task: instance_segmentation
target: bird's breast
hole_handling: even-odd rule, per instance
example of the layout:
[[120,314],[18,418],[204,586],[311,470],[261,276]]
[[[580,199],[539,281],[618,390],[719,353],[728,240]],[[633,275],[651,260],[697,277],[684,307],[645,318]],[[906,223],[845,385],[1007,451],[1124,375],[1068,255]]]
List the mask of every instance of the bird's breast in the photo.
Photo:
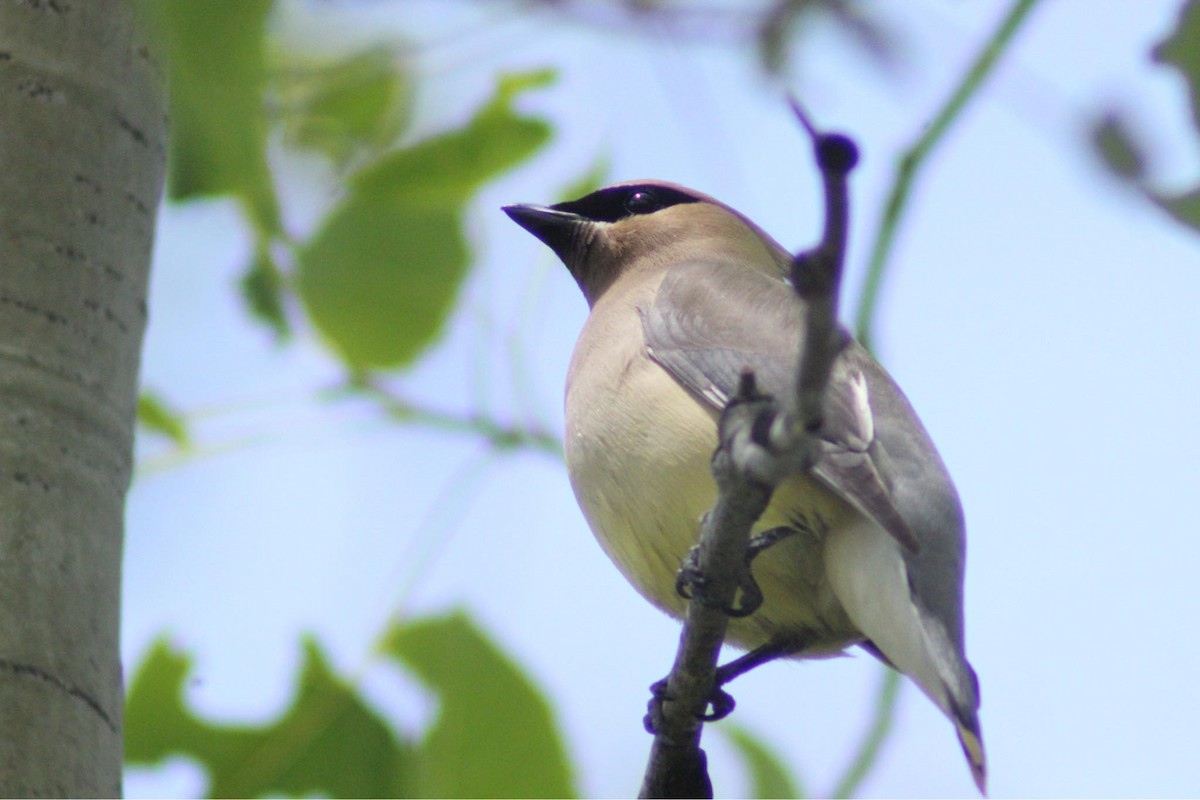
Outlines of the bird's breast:
[[[686,602],[675,592],[675,577],[683,557],[698,540],[701,516],[714,505],[716,491],[709,465],[717,440],[717,411],[686,390],[647,355],[636,305],[653,299],[652,288],[642,287],[640,298],[609,292],[594,308],[576,346],[567,382],[565,453],[572,486],[587,521],[604,550],[638,591],[662,610],[681,618]],[[756,530],[791,524],[808,530],[774,546],[755,561],[753,570],[766,598],[761,609],[749,618],[731,620],[729,640],[748,649],[779,635],[805,635],[818,641],[817,651],[836,652],[859,637],[827,584],[823,558],[824,534],[855,514],[847,505],[808,478],[797,478],[782,485]]]

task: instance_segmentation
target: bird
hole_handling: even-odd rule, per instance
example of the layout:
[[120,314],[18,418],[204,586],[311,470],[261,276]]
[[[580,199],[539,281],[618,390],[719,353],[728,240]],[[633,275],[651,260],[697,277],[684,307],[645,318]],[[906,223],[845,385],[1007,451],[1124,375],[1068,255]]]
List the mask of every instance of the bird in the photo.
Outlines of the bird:
[[[607,186],[575,200],[550,205],[512,204],[503,211],[562,259],[590,308],[571,358],[566,379],[564,449],[570,483],[586,521],[605,552],[639,593],[662,611],[682,620],[687,604],[675,587],[681,560],[698,540],[702,517],[717,497],[709,465],[717,442],[717,420],[748,369],[762,392],[781,398],[792,390],[806,308],[788,283],[793,255],[744,214],[701,192],[660,180],[634,180]],[[794,532],[757,556],[752,567],[763,601],[750,616],[730,618],[726,641],[744,650],[775,649],[797,659],[832,657],[857,645],[908,677],[952,721],[975,784],[985,793],[986,761],[978,714],[979,684],[964,649],[963,593],[966,524],[958,494],[938,451],[903,392],[866,349],[842,329],[846,343],[834,360],[826,392],[818,455],[811,469],[782,481],[754,531],[789,529]]]

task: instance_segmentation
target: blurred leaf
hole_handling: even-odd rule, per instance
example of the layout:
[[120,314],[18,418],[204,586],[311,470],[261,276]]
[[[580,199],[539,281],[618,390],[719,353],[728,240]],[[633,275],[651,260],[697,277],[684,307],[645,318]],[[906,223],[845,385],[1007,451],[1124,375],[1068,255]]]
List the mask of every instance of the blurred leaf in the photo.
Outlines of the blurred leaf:
[[273,83],[280,100],[285,135],[289,144],[319,151],[340,165],[362,150],[375,151],[392,143],[407,124],[411,108],[412,87],[405,71],[388,48],[374,47],[338,60],[322,63],[289,49],[275,54],[279,64],[273,71]]
[[170,198],[182,200],[229,193],[242,199],[259,231],[279,230],[278,208],[266,160],[267,127],[263,99],[265,76],[263,48],[267,20],[274,0],[140,0],[140,8],[145,11],[168,50],[170,82],[171,146]]
[[299,252],[296,287],[314,324],[353,370],[407,366],[436,338],[448,316],[471,259],[463,230],[464,204],[481,184],[533,155],[552,135],[547,121],[517,115],[511,103],[520,92],[548,83],[553,73],[539,72],[502,77],[493,96],[465,126],[389,154],[351,178],[349,197],[329,215],[313,238]]
[[563,202],[578,199],[599,189],[606,183],[611,170],[610,160],[606,154],[601,154],[587,171],[565,186],[558,194],[558,201]]
[[[1159,62],[1172,66],[1180,72],[1187,86],[1191,103],[1192,118],[1198,138],[1200,135],[1200,0],[1190,0],[1182,6],[1176,29],[1152,50],[1152,57]],[[1172,217],[1196,231],[1200,231],[1200,187],[1174,196],[1147,190],[1152,199]]]
[[1154,188],[1145,181],[1146,165],[1146,148],[1140,145],[1129,124],[1114,112],[1109,112],[1093,125],[1091,135],[1092,145],[1110,170],[1117,176],[1129,182],[1135,190],[1178,222],[1200,232],[1200,188],[1178,194],[1167,194]]
[[751,779],[751,796],[757,798],[801,798],[807,795],[793,778],[781,759],[760,739],[741,726],[726,721],[717,727],[737,749],[742,758]]
[[1146,159],[1142,150],[1132,135],[1126,122],[1115,112],[1108,112],[1092,125],[1091,138],[1093,148],[1112,172],[1123,179],[1134,182],[1140,182],[1146,174]]
[[166,436],[182,449],[191,443],[184,416],[174,408],[169,407],[164,399],[156,393],[146,390],[139,395],[137,407],[137,417],[139,424],[149,431]]
[[890,736],[895,725],[898,702],[903,685],[901,674],[893,669],[884,667],[880,669],[881,678],[869,725],[863,736],[855,744],[855,752],[846,766],[829,796],[840,798],[854,797],[862,784],[878,764],[883,746]]
[[239,281],[239,290],[253,317],[267,324],[275,333],[280,340],[290,334],[290,326],[287,319],[283,299],[284,285],[282,275],[261,239],[254,259]]
[[1172,66],[1180,72],[1186,83],[1192,106],[1193,122],[1200,134],[1200,0],[1188,0],[1181,8],[1176,29],[1152,50],[1152,58],[1160,63]]
[[1153,199],[1170,215],[1179,222],[1200,233],[1200,189],[1195,189],[1188,192],[1176,195],[1154,194]]
[[493,98],[484,104],[465,127],[430,138],[385,156],[375,165],[358,173],[351,181],[354,189],[392,197],[395,202],[411,205],[437,204],[446,207],[460,207],[477,188],[497,175],[529,158],[550,139],[550,124],[543,119],[519,116],[512,107],[512,101],[522,92],[547,85],[555,76],[549,69],[534,72],[502,75]]
[[432,797],[571,797],[576,795],[566,754],[547,702],[529,680],[463,613],[457,613],[398,626],[388,633],[384,646],[388,655],[405,663],[440,699],[439,715],[421,745],[415,766],[420,794]]
[[766,9],[757,27],[757,43],[758,57],[764,71],[771,75],[780,75],[785,69],[789,52],[803,34],[818,27],[815,22],[830,22],[866,55],[873,65],[887,73],[895,73],[901,65],[900,49],[891,30],[870,14],[875,11],[870,5],[842,0],[777,0]]
[[469,263],[469,253],[461,228],[460,212],[447,208],[402,207],[392,198],[362,190],[333,212],[317,237],[302,250],[297,286],[315,323],[351,367],[357,369],[408,363],[441,329]]
[[175,754],[197,761],[210,776],[210,797],[255,797],[265,795],[322,795],[336,797],[384,797],[403,793],[400,777],[406,770],[410,752],[353,690],[334,675],[316,643],[305,640],[305,657],[297,693],[289,709],[274,723],[259,727],[213,724],[196,717],[186,706],[184,692],[186,679],[192,668],[192,660],[160,640],[155,644],[131,683],[125,715],[126,761],[133,765],[154,765]]
[[802,11],[814,6],[813,0],[796,0],[796,2],[784,2],[773,5],[763,19],[758,32],[758,55],[763,68],[768,74],[777,75],[783,70],[789,42],[793,37],[793,27]]

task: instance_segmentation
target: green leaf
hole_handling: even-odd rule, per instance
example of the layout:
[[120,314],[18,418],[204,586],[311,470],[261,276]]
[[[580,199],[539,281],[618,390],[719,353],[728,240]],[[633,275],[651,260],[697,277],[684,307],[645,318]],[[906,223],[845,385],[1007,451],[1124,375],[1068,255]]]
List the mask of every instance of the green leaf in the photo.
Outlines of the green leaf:
[[341,357],[353,370],[409,363],[442,327],[469,264],[469,254],[459,212],[443,208],[404,207],[372,192],[360,191],[332,213],[318,236],[301,251],[296,285],[314,323]]
[[543,72],[501,77],[495,94],[465,126],[391,153],[352,176],[350,194],[326,219],[316,234],[299,250],[296,288],[311,319],[331,346],[354,371],[406,366],[434,341],[446,321],[471,261],[463,229],[464,205],[475,190],[492,177],[531,156],[550,139],[551,129],[544,120],[521,116],[511,107],[516,95],[530,87],[544,85],[550,73]]
[[185,418],[179,411],[169,406],[163,398],[156,393],[146,390],[139,395],[137,407],[137,417],[139,424],[149,431],[165,436],[182,448],[190,446],[190,439]]
[[169,195],[176,200],[227,194],[241,198],[259,230],[273,232],[279,229],[278,207],[266,159],[267,125],[264,108],[265,69],[264,62],[264,35],[273,0],[140,0],[140,8],[145,11],[167,49],[170,82],[171,139]]
[[290,334],[290,326],[287,319],[283,297],[285,287],[283,278],[269,251],[261,240],[254,259],[239,281],[239,288],[242,296],[253,317],[267,324],[274,332],[279,340]]
[[1152,58],[1156,61],[1173,67],[1180,72],[1187,85],[1191,102],[1193,122],[1200,133],[1200,0],[1189,0],[1181,8],[1175,30],[1152,50]]
[[520,116],[512,107],[513,100],[526,90],[543,86],[553,79],[553,72],[540,70],[535,72],[502,75],[493,96],[464,127],[433,137],[385,156],[375,165],[360,172],[351,180],[355,189],[395,198],[396,202],[407,204],[438,205],[449,208],[461,206],[476,189],[497,175],[529,158],[549,140],[552,129],[544,119]]
[[1147,160],[1144,149],[1126,121],[1117,114],[1110,112],[1099,119],[1092,127],[1092,145],[1110,170],[1118,177],[1129,182],[1132,187],[1178,222],[1200,232],[1200,188],[1178,194],[1170,194],[1159,191],[1148,184],[1145,178]]
[[1094,123],[1091,130],[1091,141],[1093,148],[1112,172],[1124,180],[1140,183],[1146,174],[1146,159],[1144,151],[1130,131],[1128,123],[1116,112],[1108,112]]
[[385,639],[385,653],[407,665],[421,681],[436,693],[441,703],[436,720],[416,754],[416,791],[429,797],[572,797],[576,794],[567,757],[548,704],[528,678],[461,612],[395,627]]
[[407,74],[389,49],[374,47],[338,60],[321,62],[291,50],[282,50],[274,56],[279,63],[272,71],[274,88],[279,97],[286,140],[289,144],[318,151],[340,164],[363,150],[376,150],[394,141],[407,123],[411,110],[412,88]]
[[197,761],[210,777],[210,797],[253,797],[265,795],[323,795],[335,797],[382,797],[403,794],[409,750],[347,684],[336,678],[317,645],[311,640],[304,641],[305,656],[297,693],[289,709],[274,723],[260,727],[214,724],[197,718],[186,705],[184,691],[192,659],[171,649],[165,641],[157,642],[136,673],[128,695],[125,718],[126,760],[133,765],[154,765],[175,754]]
[[[1180,72],[1188,88],[1193,121],[1198,136],[1200,136],[1200,0],[1189,0],[1181,9],[1176,29],[1152,51],[1153,58],[1159,62],[1173,67]],[[1200,187],[1174,196],[1150,191],[1151,198],[1172,217],[1196,231],[1200,231]]]
[[757,798],[799,798],[807,795],[794,779],[780,758],[760,739],[741,726],[726,721],[717,727],[734,746],[741,756],[751,780],[751,796]]
[[1174,195],[1154,194],[1153,199],[1171,216],[1179,222],[1200,233],[1200,188],[1184,193]]

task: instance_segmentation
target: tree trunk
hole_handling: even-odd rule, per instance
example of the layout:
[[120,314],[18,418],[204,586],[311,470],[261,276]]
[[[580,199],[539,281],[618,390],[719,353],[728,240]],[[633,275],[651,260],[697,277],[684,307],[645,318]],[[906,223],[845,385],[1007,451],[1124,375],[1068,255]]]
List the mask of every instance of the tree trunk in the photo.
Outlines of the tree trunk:
[[118,647],[123,508],[130,476],[140,347],[145,326],[148,265],[164,170],[166,129],[161,70],[135,32],[132,8],[126,0],[0,0],[0,796],[117,796],[121,789],[123,692]]

